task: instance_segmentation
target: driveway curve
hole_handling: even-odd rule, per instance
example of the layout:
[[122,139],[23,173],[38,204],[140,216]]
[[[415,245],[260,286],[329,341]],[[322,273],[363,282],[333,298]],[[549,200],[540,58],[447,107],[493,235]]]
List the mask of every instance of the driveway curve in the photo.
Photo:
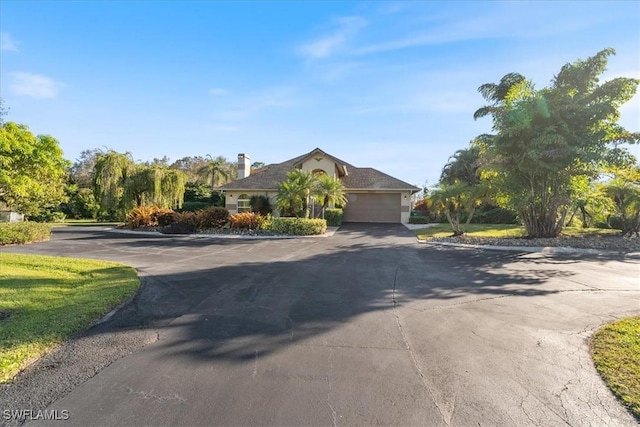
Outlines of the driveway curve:
[[144,283],[137,297],[114,316],[61,347],[25,371],[11,384],[0,387],[1,409],[68,410],[69,420],[59,420],[60,425],[474,425],[636,425],[634,419],[622,408],[597,375],[588,353],[588,337],[603,323],[640,312],[639,260],[622,257],[519,253],[419,245],[413,234],[400,225],[347,225],[332,237],[245,241],[183,237],[118,235],[96,228],[58,228],[51,242],[1,248],[5,251],[104,259],[135,266]]

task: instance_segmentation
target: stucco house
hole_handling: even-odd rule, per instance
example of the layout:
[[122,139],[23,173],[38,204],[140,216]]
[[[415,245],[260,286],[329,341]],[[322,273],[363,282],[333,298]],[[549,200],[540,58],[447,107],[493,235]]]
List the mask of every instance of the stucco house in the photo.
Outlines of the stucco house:
[[372,168],[354,166],[327,153],[318,148],[310,152],[278,164],[271,164],[252,171],[250,158],[245,154],[238,154],[238,180],[223,185],[217,188],[226,194],[226,207],[230,213],[250,211],[249,198],[253,195],[266,195],[275,206],[275,198],[279,184],[285,180],[287,172],[297,169],[307,170],[316,173],[323,172],[342,181],[345,188],[348,202],[344,209],[344,222],[355,222],[405,223],[409,221],[411,205],[411,195],[419,190],[419,188]]

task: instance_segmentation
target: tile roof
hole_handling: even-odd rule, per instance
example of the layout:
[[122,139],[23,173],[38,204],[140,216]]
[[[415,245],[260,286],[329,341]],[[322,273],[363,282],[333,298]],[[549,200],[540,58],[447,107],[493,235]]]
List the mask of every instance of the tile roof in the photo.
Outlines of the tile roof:
[[353,189],[364,190],[402,190],[416,192],[419,188],[372,168],[359,168],[332,156],[318,149],[281,163],[267,165],[259,169],[252,171],[250,176],[216,187],[220,190],[276,190],[280,183],[286,179],[287,172],[293,170],[314,153],[320,152],[346,169],[348,175],[340,178],[347,190]]

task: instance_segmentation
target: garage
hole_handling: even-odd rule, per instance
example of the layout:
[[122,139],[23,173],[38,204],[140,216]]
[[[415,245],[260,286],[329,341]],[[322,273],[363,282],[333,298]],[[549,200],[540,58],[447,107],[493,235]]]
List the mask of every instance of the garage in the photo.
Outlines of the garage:
[[344,222],[368,222],[391,223],[401,223],[401,197],[400,193],[351,193],[347,194],[348,202],[344,209]]

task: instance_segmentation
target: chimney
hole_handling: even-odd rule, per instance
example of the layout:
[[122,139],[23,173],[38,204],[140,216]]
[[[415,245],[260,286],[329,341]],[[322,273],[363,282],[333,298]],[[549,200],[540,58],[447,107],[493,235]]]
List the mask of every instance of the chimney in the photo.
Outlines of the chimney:
[[237,166],[238,174],[238,179],[246,178],[250,175],[251,171],[251,162],[249,156],[242,153],[238,154],[238,162]]

